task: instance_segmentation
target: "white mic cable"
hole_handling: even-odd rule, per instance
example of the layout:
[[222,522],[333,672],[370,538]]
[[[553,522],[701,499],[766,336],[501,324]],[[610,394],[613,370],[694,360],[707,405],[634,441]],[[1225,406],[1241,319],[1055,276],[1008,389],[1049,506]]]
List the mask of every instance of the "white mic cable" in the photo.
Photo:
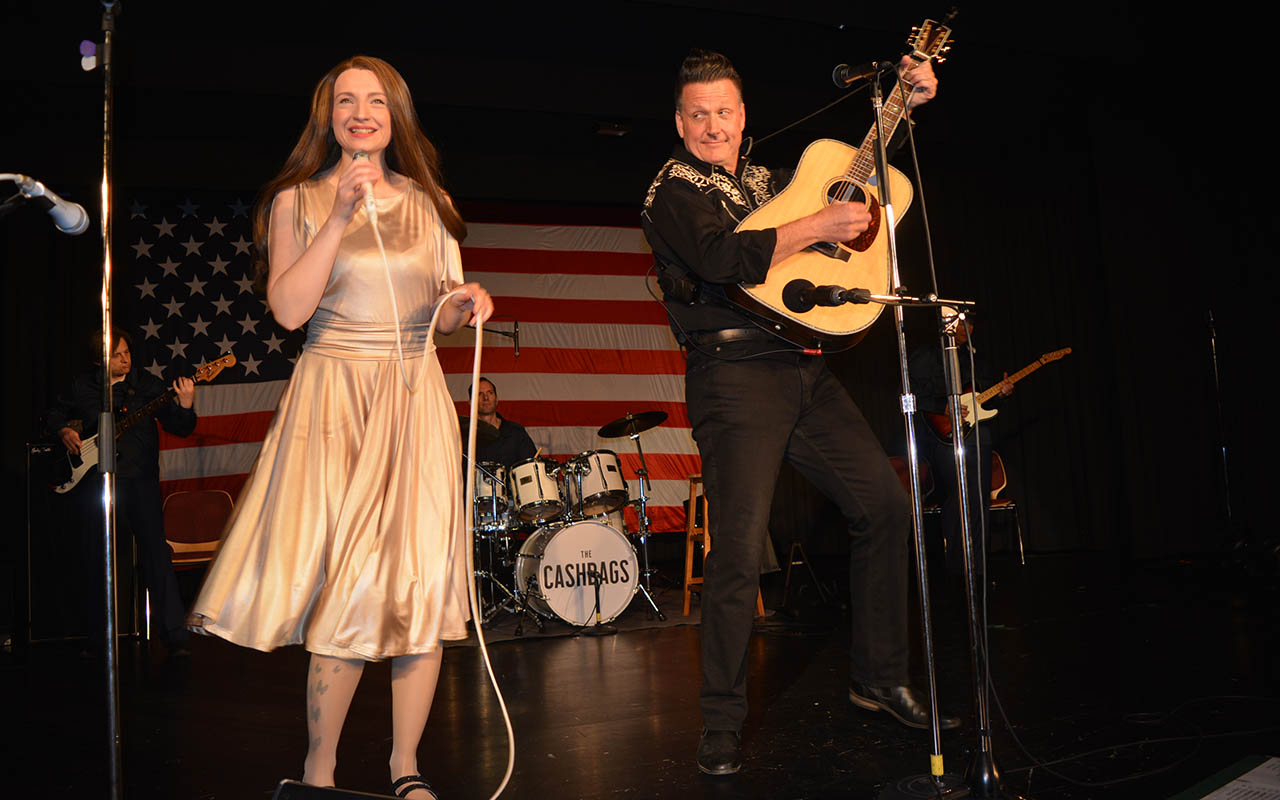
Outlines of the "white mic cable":
[[[364,182],[364,207],[382,260],[392,308],[392,314],[395,325],[395,335],[397,355],[403,382],[408,393],[413,394],[417,391],[408,376],[403,353],[401,328],[397,300],[388,260],[378,225],[378,214],[371,182]],[[367,153],[360,151],[353,154],[353,159],[368,159]],[[427,339],[427,347],[431,342],[431,334],[434,330],[435,317],[433,312],[432,324]],[[424,357],[428,349],[424,348]]]
[[[477,593],[477,584],[474,566],[474,530],[473,521],[469,511],[473,508],[475,472],[474,464],[477,424],[477,393],[473,392],[470,400],[468,440],[466,444],[467,470],[464,509],[467,530],[466,565],[468,576],[468,597],[473,623],[485,666],[499,704],[507,734],[509,746],[506,771],[500,784],[489,800],[496,800],[508,784],[513,773],[515,757],[515,739],[509,713],[490,660],[483,632],[482,619]],[[477,316],[475,320],[475,341],[471,385],[476,386],[480,377],[483,323]],[[449,298],[466,290],[459,288],[447,293],[439,300],[433,313],[424,348],[424,377],[426,367],[425,358],[431,347],[439,310]]]
[[[490,660],[482,626],[483,622],[478,600],[474,564],[474,525],[469,511],[473,506],[475,469],[468,466],[463,510],[466,520],[466,567],[468,578],[468,599],[473,623],[485,666],[499,704],[508,738],[508,758],[506,771],[500,784],[489,800],[496,800],[505,789],[514,771],[515,751],[514,733],[509,714]],[[373,201],[372,186],[366,183],[365,207],[384,266],[395,325],[397,353],[403,382],[408,392],[413,395],[417,390],[409,380],[404,361],[398,308],[388,260],[378,227],[376,206]],[[424,382],[427,372],[427,361],[433,348],[433,339],[441,308],[452,295],[465,293],[464,289],[456,288],[438,299],[433,310],[423,348],[423,363],[420,375]],[[470,420],[466,456],[468,465],[474,464],[477,413],[476,396],[473,392],[470,402]],[[475,317],[475,343],[471,386],[478,384],[481,361],[483,322]],[[357,152],[354,157],[367,159],[367,154]]]

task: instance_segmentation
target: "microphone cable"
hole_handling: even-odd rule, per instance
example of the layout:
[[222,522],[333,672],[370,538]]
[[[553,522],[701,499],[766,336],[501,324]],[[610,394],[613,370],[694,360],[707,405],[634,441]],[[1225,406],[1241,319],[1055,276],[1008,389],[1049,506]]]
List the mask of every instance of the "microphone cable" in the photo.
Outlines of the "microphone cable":
[[[506,770],[499,785],[489,799],[496,800],[506,788],[514,771],[515,751],[515,738],[509,712],[492,666],[483,632],[482,619],[478,601],[474,560],[474,522],[469,511],[473,507],[475,470],[468,467],[465,485],[463,512],[466,522],[466,557],[465,566],[468,576],[468,604],[485,667],[498,702],[507,734],[508,754]],[[365,208],[382,259],[395,322],[397,352],[402,380],[411,395],[418,390],[409,382],[402,349],[400,319],[389,264],[377,224],[377,213],[371,192],[367,192],[365,200]],[[463,288],[455,288],[441,297],[434,306],[423,349],[423,367],[420,373],[420,381],[425,382],[427,371],[427,360],[435,349],[433,339],[440,310],[451,296],[466,293]],[[469,405],[469,428],[465,454],[468,464],[474,463],[476,441],[477,401],[476,393],[472,393]],[[475,339],[471,385],[477,385],[479,379],[482,348],[483,321],[475,317]]]

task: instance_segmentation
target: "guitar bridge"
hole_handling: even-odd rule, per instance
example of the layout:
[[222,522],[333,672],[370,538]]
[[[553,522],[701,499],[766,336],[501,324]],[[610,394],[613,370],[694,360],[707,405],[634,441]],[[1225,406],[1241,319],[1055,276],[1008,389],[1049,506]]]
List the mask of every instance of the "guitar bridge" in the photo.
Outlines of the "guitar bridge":
[[851,255],[849,251],[841,248],[835,243],[829,242],[817,242],[810,245],[806,249],[815,251],[829,257],[848,262]]

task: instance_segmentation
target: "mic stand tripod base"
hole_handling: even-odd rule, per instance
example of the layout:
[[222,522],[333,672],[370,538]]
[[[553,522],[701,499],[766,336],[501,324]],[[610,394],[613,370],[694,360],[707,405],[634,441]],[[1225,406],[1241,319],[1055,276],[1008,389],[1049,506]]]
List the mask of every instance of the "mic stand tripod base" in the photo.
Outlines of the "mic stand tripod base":
[[959,798],[970,797],[969,789],[962,777],[954,774],[946,773],[936,779],[931,775],[916,775],[899,779],[881,789],[876,796],[877,800],[955,800]]
[[596,637],[614,635],[618,633],[617,627],[611,624],[601,624],[603,625],[585,626],[579,630],[580,635]]

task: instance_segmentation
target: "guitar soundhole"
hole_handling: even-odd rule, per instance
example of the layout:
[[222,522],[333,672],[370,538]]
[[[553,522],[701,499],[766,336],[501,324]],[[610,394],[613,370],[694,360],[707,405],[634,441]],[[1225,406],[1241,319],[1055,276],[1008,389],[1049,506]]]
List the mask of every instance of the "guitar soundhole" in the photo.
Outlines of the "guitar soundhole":
[[844,246],[856,252],[865,252],[875,240],[879,230],[882,217],[878,199],[857,183],[850,181],[836,181],[829,185],[826,198],[828,203],[837,201],[865,203],[872,217],[868,228],[855,239],[840,243]]

